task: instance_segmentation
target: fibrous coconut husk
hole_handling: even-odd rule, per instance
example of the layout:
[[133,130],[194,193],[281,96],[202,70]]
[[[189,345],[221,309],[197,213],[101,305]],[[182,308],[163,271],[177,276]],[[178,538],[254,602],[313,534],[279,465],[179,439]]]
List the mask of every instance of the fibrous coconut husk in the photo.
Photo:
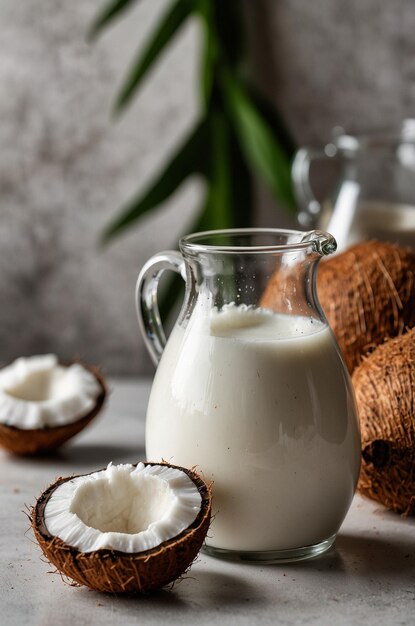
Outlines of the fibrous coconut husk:
[[278,313],[297,315],[310,315],[310,304],[308,301],[307,286],[308,275],[306,267],[299,262],[298,266],[279,267],[270,278],[265,288],[260,300],[260,306]]
[[61,478],[48,488],[39,498],[32,512],[32,526],[36,538],[46,558],[63,575],[79,584],[98,591],[116,593],[147,593],[160,588],[176,580],[189,568],[199,552],[206,536],[209,527],[211,515],[211,489],[195,471],[164,463],[146,463],[146,465],[165,465],[184,471],[197,487],[202,499],[200,512],[192,524],[177,536],[151,549],[138,553],[126,553],[108,549],[102,549],[87,553],[81,552],[55,536],[50,535],[44,521],[44,513],[46,505],[52,493],[58,486],[74,477]]
[[407,515],[415,515],[415,328],[397,338],[388,340],[367,357],[355,371],[352,377],[360,419],[362,435],[362,465],[358,488],[361,492],[392,510]]
[[81,363],[83,367],[90,371],[97,379],[101,387],[101,391],[97,398],[94,408],[86,415],[75,422],[55,427],[47,427],[39,429],[22,429],[4,424],[0,424],[0,446],[17,455],[30,455],[39,454],[55,450],[86,427],[101,410],[105,401],[107,393],[107,387],[105,379],[101,372],[97,367],[86,365]]
[[388,337],[394,337],[402,333],[405,328],[415,326],[415,253],[411,250],[387,243],[372,241],[354,245],[346,251],[334,257],[321,262],[317,277],[318,296],[325,314],[336,337],[350,372],[361,362],[363,356],[372,350]]

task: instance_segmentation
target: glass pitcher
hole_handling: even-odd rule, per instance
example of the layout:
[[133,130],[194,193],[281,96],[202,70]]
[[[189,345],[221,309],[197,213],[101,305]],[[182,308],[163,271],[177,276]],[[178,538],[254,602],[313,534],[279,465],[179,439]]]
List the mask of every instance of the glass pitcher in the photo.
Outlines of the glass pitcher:
[[[360,468],[360,438],[351,383],[336,342],[318,303],[314,277],[320,258],[336,250],[336,242],[328,233],[254,229],[237,229],[193,234],[180,239],[180,250],[158,253],[145,264],[138,278],[136,297],[139,323],[152,359],[158,365],[148,405],[146,428],[146,452],[148,460],[165,461],[186,467],[196,466],[208,481],[213,481],[213,521],[204,550],[215,556],[246,560],[275,562],[308,558],[329,549],[352,501]],[[169,269],[179,273],[187,283],[182,310],[166,345],[157,304],[157,286],[162,271]]]
[[[415,248],[415,120],[405,120],[399,132],[356,136],[345,134],[342,128],[333,129],[332,141],[321,150],[303,148],[298,151],[293,162],[292,174],[295,191],[300,211],[298,218],[301,225],[306,228],[317,227],[329,230],[336,237],[339,251],[362,240],[377,239]],[[336,187],[327,199],[321,203],[315,198],[310,183],[310,168],[313,161],[334,160],[339,164],[340,174]]]

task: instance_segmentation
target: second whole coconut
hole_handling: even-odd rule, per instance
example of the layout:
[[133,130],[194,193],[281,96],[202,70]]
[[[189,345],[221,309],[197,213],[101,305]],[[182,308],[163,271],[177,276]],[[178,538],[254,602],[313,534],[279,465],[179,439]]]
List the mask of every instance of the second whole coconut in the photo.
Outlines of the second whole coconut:
[[340,254],[321,263],[319,269],[317,278],[318,296],[326,316],[340,346],[348,369],[351,373],[361,361],[362,357],[384,341],[388,337],[394,337],[402,333],[406,328],[415,326],[415,253],[411,250],[388,243],[371,241],[358,244]]
[[401,336],[387,341],[370,354],[355,371],[352,377],[361,424],[362,444],[362,464],[358,490],[396,512],[415,515],[415,328]]

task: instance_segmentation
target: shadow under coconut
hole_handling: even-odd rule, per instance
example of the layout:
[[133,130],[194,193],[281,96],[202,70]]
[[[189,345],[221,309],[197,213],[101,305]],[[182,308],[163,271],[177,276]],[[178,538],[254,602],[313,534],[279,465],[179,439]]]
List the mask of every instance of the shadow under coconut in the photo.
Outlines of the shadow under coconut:
[[379,504],[379,506],[373,510],[373,514],[383,520],[391,521],[395,524],[400,524],[406,527],[412,527],[415,533],[415,516],[409,516],[405,517],[396,512],[390,510],[383,506]]
[[167,586],[161,589],[145,594],[115,594],[98,592],[85,588],[78,590],[88,595],[85,597],[87,598],[91,595],[101,604],[106,605],[112,603],[116,603],[118,607],[124,608],[127,614],[130,610],[136,612],[137,608],[137,603],[144,603],[148,606],[153,604],[160,609],[166,608],[168,610],[175,608],[186,607],[187,603],[177,592],[177,582],[173,585]]
[[341,556],[343,561],[346,565],[349,573],[351,564],[356,576],[369,577],[386,575],[391,582],[395,576],[400,580],[407,574],[415,573],[415,534],[413,538],[406,537],[393,539],[389,538],[385,539],[380,536],[374,537],[363,537],[341,533],[338,537],[336,543],[336,550]]
[[[283,564],[284,568],[289,569],[292,573],[297,572],[313,571],[326,573],[331,576],[336,575],[343,576],[349,580],[354,577],[367,579],[386,578],[392,585],[395,578],[398,585],[406,574],[415,574],[415,534],[413,539],[401,538],[393,540],[380,537],[369,537],[340,533],[333,547],[324,554],[309,560]],[[278,565],[270,567],[282,567]]]
[[145,451],[143,447],[135,446],[122,446],[114,444],[92,443],[80,443],[61,448],[56,455],[61,463],[70,464],[85,464],[97,466],[105,466],[111,461],[114,463],[134,463],[145,460]]
[[246,580],[233,575],[210,571],[198,570],[193,575],[191,571],[171,585],[150,593],[142,595],[138,594],[118,595],[104,594],[88,591],[96,596],[101,603],[115,602],[118,608],[123,608],[125,611],[124,618],[130,610],[137,611],[137,603],[144,603],[146,607],[158,612],[160,616],[166,609],[166,616],[170,615],[171,608],[185,610],[196,608],[203,611],[216,611],[218,606],[225,607],[259,604],[263,605],[264,599]]
[[[191,572],[185,576],[182,583],[183,587],[187,582],[192,598],[197,605],[206,609],[217,609],[218,606],[225,607],[230,607],[240,605],[248,605],[259,604],[263,605],[265,597],[258,593],[258,589],[247,581],[246,578],[232,574],[215,571],[208,571],[201,569],[196,571],[193,577]],[[180,592],[180,587],[177,587],[177,591]],[[186,582],[186,578],[192,579]]]
[[89,468],[96,470],[107,466],[110,461],[114,463],[136,463],[145,459],[145,451],[143,447],[135,446],[121,446],[116,444],[94,443],[79,443],[65,446],[55,451],[47,452],[29,456],[13,456],[13,459],[23,464],[45,464],[53,463],[65,467]]

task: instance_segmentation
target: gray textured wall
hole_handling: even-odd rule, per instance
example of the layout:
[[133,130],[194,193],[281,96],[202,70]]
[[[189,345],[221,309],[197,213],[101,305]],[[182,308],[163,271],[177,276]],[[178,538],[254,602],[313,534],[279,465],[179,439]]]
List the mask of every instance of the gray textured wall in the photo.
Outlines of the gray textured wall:
[[[189,222],[200,191],[194,185],[187,186],[173,202],[103,252],[95,247],[101,229],[137,188],[142,188],[196,116],[195,80],[198,34],[192,24],[183,31],[126,115],[114,124],[110,122],[111,101],[128,63],[168,0],[142,0],[128,17],[109,29],[93,47],[85,42],[85,30],[101,3],[95,0],[34,0],[30,2],[0,1],[0,216],[0,360],[4,362],[22,354],[56,351],[63,359],[79,354],[89,361],[101,363],[109,373],[128,373],[152,371],[136,327],[132,293],[138,269],[153,252],[174,245],[180,232]],[[343,2],[339,0],[251,0],[248,4],[258,79],[282,110],[299,143],[320,143],[328,139],[330,127],[340,123],[351,129],[387,125],[414,113],[415,81],[415,13],[412,0],[396,0],[387,4],[377,0]],[[266,196],[261,194],[259,221],[266,225],[282,223]]]
[[101,3],[94,0],[34,0],[30,2],[2,0],[0,4],[0,202],[0,359],[6,362],[20,355],[54,351],[65,359],[79,354],[89,361],[103,364],[107,372],[120,373],[152,370],[138,333],[133,302],[133,292],[138,269],[150,255],[161,249],[174,246],[179,233],[189,219],[197,191],[189,186],[158,215],[143,221],[142,225],[102,252],[96,247],[99,234],[119,206],[146,183],[191,123],[196,113],[194,86],[196,31],[191,26],[185,30],[144,88],[139,98],[120,121],[110,123],[110,110],[114,95],[129,62],[167,2],[163,0],[146,0],[92,45],[85,43],[85,32]]
[[415,116],[415,7],[412,0],[395,0],[391,3],[380,0],[315,0],[309,3],[302,0],[256,0],[248,4],[257,37],[254,43],[257,71],[266,91],[280,107],[298,141],[319,144],[329,138],[330,129],[337,124],[356,131],[393,125],[406,116]]

